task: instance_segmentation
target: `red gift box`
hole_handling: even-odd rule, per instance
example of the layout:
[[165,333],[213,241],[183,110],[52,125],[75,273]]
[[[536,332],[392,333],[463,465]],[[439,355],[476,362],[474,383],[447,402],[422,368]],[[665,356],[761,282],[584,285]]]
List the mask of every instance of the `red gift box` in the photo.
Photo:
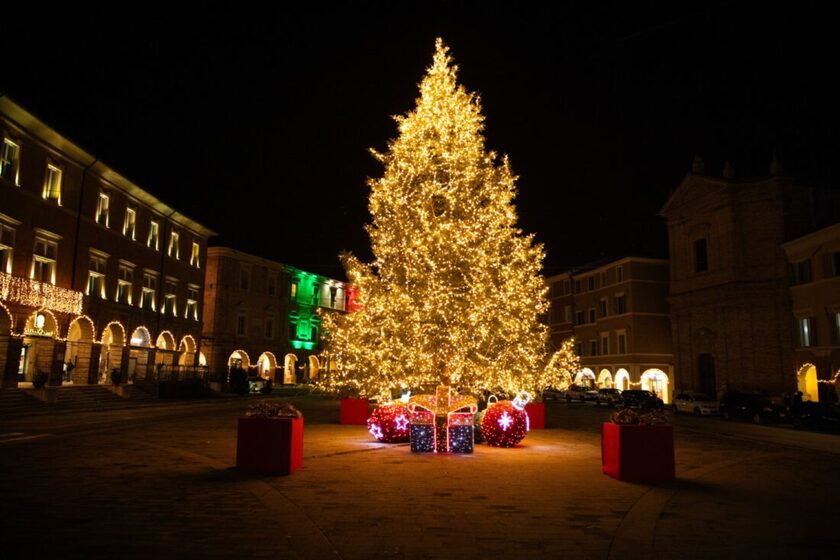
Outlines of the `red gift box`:
[[619,480],[633,482],[656,482],[670,480],[675,477],[673,430],[671,425],[621,425],[608,422],[602,424],[602,472]]
[[529,419],[529,430],[541,429],[545,429],[545,404],[541,402],[537,403],[530,403],[526,404],[525,409]]
[[347,425],[366,425],[368,414],[368,399],[347,398],[340,401],[340,424]]
[[244,417],[238,419],[236,458],[236,467],[241,472],[249,474],[275,474],[288,475],[302,467],[303,429],[303,416],[297,418],[285,417],[268,418],[264,417]]

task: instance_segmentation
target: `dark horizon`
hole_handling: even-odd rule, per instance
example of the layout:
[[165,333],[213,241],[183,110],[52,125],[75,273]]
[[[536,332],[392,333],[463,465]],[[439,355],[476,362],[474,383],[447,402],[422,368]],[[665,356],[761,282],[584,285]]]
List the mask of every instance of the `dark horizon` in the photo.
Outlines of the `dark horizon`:
[[[15,50],[0,76],[0,90],[60,132],[165,202],[221,234],[216,243],[331,276],[343,276],[336,255],[346,248],[368,261],[371,253],[363,225],[368,222],[366,177],[380,176],[381,168],[366,150],[383,148],[397,133],[391,116],[412,110],[419,80],[430,63],[436,37],[442,35],[459,67],[464,87],[481,95],[488,148],[508,155],[519,178],[517,204],[522,229],[546,245],[545,274],[550,275],[596,260],[628,256],[667,256],[667,235],[658,211],[689,170],[695,153],[703,156],[709,176],[720,176],[725,161],[731,162],[739,179],[766,176],[774,154],[788,173],[814,185],[837,187],[833,157],[840,147],[840,123],[830,68],[837,41],[828,18],[801,9],[778,14],[751,12],[722,3],[646,13],[629,9],[592,11],[556,6],[522,8],[439,2],[419,7],[362,2],[319,11],[238,16],[132,14],[129,20],[107,14],[58,14],[45,23],[31,14],[5,17],[3,33]],[[37,35],[19,21],[38,21]]]

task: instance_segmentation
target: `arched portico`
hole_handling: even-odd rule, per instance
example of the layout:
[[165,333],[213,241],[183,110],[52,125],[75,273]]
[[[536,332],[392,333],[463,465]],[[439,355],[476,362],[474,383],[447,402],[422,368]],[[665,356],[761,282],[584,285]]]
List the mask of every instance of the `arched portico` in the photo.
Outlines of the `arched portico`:
[[817,369],[815,365],[811,363],[806,363],[800,367],[797,373],[797,390],[802,393],[802,401],[819,402],[819,390],[817,373]]
[[284,374],[283,383],[288,384],[294,384],[296,381],[296,367],[297,359],[296,355],[292,353],[288,353],[284,358]]
[[613,388],[613,380],[611,372],[605,368],[600,371],[598,378],[598,384],[600,388]]
[[616,388],[622,390],[628,390],[630,387],[630,376],[628,370],[624,368],[619,368],[616,373],[614,383]]
[[669,379],[667,374],[662,370],[655,368],[651,368],[642,373],[641,380],[641,389],[653,392],[666,404],[670,403]]
[[259,357],[257,363],[258,376],[266,379],[270,379],[273,381],[275,377],[275,373],[277,366],[277,362],[275,356],[270,352],[263,352]]
[[596,378],[594,372],[590,368],[586,367],[577,373],[575,377],[575,385],[581,385],[591,387],[595,387]]
[[[93,345],[96,333],[93,321],[85,315],[74,318],[68,327],[66,352],[65,353],[65,381],[76,383],[88,383],[91,369],[98,370],[98,364],[91,364],[93,351]],[[69,373],[66,368],[70,368]]]

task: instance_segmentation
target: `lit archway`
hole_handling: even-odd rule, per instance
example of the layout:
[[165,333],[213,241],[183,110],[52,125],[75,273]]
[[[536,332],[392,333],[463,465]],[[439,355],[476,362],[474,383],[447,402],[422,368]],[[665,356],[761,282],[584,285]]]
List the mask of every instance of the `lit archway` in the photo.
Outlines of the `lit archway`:
[[99,373],[99,383],[108,383],[108,373],[114,369],[121,369],[123,349],[126,339],[124,327],[118,322],[111,322],[106,325],[102,331],[101,336],[101,346],[98,371]]
[[310,355],[308,359],[309,359],[309,378],[314,380],[318,376],[320,368],[320,363],[316,355]]
[[264,352],[259,356],[257,363],[258,375],[263,378],[273,380],[277,364],[275,356],[270,352]]
[[581,385],[590,387],[594,387],[596,380],[594,372],[589,368],[584,368],[576,374],[575,379],[575,385]]
[[151,336],[147,328],[143,326],[135,328],[130,338],[129,342],[130,346],[147,348],[151,347]]
[[178,349],[179,355],[179,365],[184,365],[189,366],[194,364],[196,345],[194,338],[188,334],[181,339]]
[[797,374],[797,390],[802,393],[802,401],[819,402],[819,394],[817,372],[816,365],[809,363],[805,363],[799,370]]
[[38,309],[29,316],[25,323],[23,344],[25,349],[21,357],[21,367],[24,377],[24,381],[31,381],[34,374],[38,371],[50,372],[52,370],[56,336],[58,337],[58,324],[52,312],[46,309]]
[[87,315],[80,315],[73,319],[68,327],[67,340],[72,341],[94,342],[96,333],[93,321]]
[[600,371],[598,379],[598,383],[601,388],[613,388],[613,380],[611,372],[605,368]]
[[284,383],[288,384],[292,384],[296,382],[296,368],[297,358],[295,354],[289,352],[284,358]]
[[669,392],[668,388],[669,382],[667,374],[660,369],[652,368],[645,371],[641,377],[641,385],[642,389],[655,393],[665,404],[669,404],[670,400]]
[[163,330],[157,338],[155,345],[159,350],[173,351],[176,349],[175,344],[175,339],[172,333],[167,330]]
[[124,326],[117,321],[112,321],[106,325],[102,331],[100,342],[103,344],[109,344],[124,346],[126,341],[126,332]]
[[76,383],[86,383],[94,380],[89,377],[90,370],[98,371],[98,364],[91,365],[93,343],[95,339],[95,328],[91,319],[86,316],[80,316],[73,319],[68,328],[64,371],[66,381],[72,381]]
[[630,376],[628,370],[621,368],[617,370],[615,377],[615,387],[621,390],[628,390],[630,387]]
[[247,372],[250,366],[250,360],[248,355],[245,351],[240,349],[235,351],[230,354],[228,361],[228,366],[229,370],[233,369],[238,367],[243,369]]
[[34,336],[51,338],[55,338],[59,335],[58,330],[58,323],[53,313],[47,309],[38,309],[31,314],[26,321],[24,334]]
[[203,352],[199,352],[199,366],[207,367],[207,360],[205,355]]

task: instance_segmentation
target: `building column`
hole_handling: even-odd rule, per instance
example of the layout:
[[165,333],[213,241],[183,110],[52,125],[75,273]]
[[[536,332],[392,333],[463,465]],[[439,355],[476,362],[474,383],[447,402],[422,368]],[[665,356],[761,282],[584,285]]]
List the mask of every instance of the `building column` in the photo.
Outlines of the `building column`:
[[18,372],[21,354],[23,346],[23,337],[9,336],[8,341],[6,362],[2,380],[2,388],[17,387],[18,377]]
[[[128,368],[130,353],[131,348],[127,345],[122,347],[121,353],[120,366],[120,372],[122,376],[122,379],[127,380],[128,378]],[[110,372],[107,373],[110,374]]]
[[92,343],[91,348],[88,372],[87,384],[98,384],[100,364],[101,348],[102,348],[101,344]]
[[152,378],[156,381],[159,381],[159,377],[158,372],[157,365],[155,362],[156,352],[157,348],[148,348],[147,351],[146,379]]
[[64,361],[66,353],[66,342],[62,341],[56,340],[53,347],[53,355],[48,384],[52,386],[60,386],[63,380],[64,366]]

